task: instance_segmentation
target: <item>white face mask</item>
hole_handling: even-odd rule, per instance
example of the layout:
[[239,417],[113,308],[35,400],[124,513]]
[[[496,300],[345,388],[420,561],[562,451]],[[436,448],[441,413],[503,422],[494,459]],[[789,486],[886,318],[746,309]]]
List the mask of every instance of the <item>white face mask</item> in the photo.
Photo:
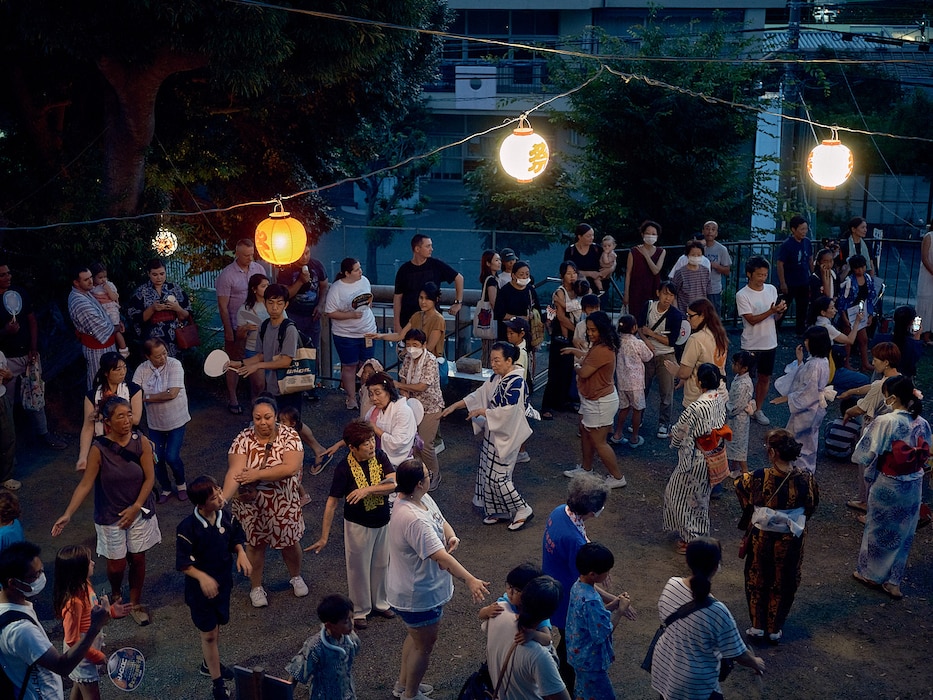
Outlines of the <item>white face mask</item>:
[[688,263],[695,265],[700,265],[703,258],[703,255],[692,255],[688,256]]
[[17,583],[26,588],[29,590],[23,592],[23,595],[29,599],[38,595],[44,590],[47,580],[44,570],[35,581],[30,584],[16,578]]
[[658,236],[656,235],[644,235],[643,238],[644,243],[648,245],[653,245],[657,242]]
[[515,282],[518,286],[523,288],[527,286],[530,282],[530,278],[516,278]]
[[417,347],[412,347],[407,349],[409,355],[414,359],[419,358],[424,352],[423,348]]

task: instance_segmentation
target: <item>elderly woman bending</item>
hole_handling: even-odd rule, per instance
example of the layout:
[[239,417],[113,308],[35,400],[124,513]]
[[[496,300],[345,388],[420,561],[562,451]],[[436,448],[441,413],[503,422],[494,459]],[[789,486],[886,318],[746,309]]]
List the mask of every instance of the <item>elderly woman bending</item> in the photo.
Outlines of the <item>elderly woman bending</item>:
[[290,576],[290,584],[296,597],[307,596],[308,588],[300,574],[302,555],[300,541],[305,528],[300,502],[299,490],[303,448],[299,435],[293,429],[277,423],[277,405],[273,398],[261,397],[254,402],[252,412],[253,423],[237,435],[228,453],[228,470],[223,485],[224,498],[232,501],[232,510],[243,526],[247,540],[246,550],[252,567],[250,601],[255,608],[268,606],[267,596],[262,584],[266,550],[269,546],[281,551]]
[[512,475],[521,445],[533,434],[525,415],[529,399],[523,368],[515,363],[519,355],[518,347],[506,342],[496,342],[491,350],[491,362],[494,376],[477,390],[445,409],[442,417],[464,407],[469,411],[468,418],[473,421],[474,434],[483,433],[484,438],[477,475],[473,503],[485,510],[484,524],[491,525],[506,517],[512,519],[508,529],[513,532],[522,529],[533,516],[532,509],[516,489],[512,481]]

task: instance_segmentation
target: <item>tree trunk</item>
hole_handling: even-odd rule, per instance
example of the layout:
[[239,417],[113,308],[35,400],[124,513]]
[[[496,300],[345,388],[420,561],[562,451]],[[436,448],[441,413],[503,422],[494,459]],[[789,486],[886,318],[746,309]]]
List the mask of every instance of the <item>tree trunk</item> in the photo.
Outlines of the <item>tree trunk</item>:
[[175,73],[196,69],[207,65],[207,58],[199,55],[180,54],[163,48],[156,55],[151,64],[143,66],[127,65],[106,56],[97,61],[98,68],[112,89],[105,102],[105,171],[104,194],[108,213],[113,216],[132,214],[137,212],[145,182],[146,155],[152,140],[155,128],[155,105],[159,89],[166,79]]

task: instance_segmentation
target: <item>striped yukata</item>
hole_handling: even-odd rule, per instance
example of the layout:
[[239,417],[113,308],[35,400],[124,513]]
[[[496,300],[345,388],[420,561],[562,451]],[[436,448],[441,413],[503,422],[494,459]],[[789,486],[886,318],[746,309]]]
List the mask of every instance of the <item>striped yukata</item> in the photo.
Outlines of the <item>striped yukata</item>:
[[[715,599],[711,605],[673,622],[660,637],[655,647],[651,671],[651,687],[666,700],[697,700],[710,698],[713,692],[721,692],[718,678],[720,658],[733,658],[743,655],[747,650],[728,607]],[[673,577],[668,580],[658,602],[658,613],[661,622],[692,599],[692,593],[685,579]]]
[[706,392],[686,407],[671,432],[671,448],[678,448],[678,463],[668,482],[664,495],[663,526],[665,530],[678,532],[685,543],[700,536],[708,536],[710,528],[709,515],[709,501],[711,489],[708,470],[703,452],[696,446],[696,439],[722,427],[726,420],[727,393],[722,388]]
[[90,294],[81,291],[73,287],[68,298],[68,311],[77,331],[86,335],[91,336],[101,344],[111,341],[109,345],[100,349],[90,348],[82,342],[82,349],[87,365],[87,386],[88,390],[92,389],[94,380],[100,365],[100,360],[103,354],[116,351],[116,346],[113,338],[115,329],[114,325],[107,312],[97,299]]

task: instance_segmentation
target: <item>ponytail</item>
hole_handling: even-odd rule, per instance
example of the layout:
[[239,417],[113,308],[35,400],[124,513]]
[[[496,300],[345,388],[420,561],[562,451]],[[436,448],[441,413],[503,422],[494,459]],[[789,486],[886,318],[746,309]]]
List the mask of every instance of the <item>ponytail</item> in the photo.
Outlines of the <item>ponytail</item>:
[[707,537],[699,537],[689,542],[686,549],[686,562],[692,573],[689,583],[693,596],[694,601],[698,603],[703,602],[710,594],[712,577],[718,570],[722,558],[721,546],[718,540]]

